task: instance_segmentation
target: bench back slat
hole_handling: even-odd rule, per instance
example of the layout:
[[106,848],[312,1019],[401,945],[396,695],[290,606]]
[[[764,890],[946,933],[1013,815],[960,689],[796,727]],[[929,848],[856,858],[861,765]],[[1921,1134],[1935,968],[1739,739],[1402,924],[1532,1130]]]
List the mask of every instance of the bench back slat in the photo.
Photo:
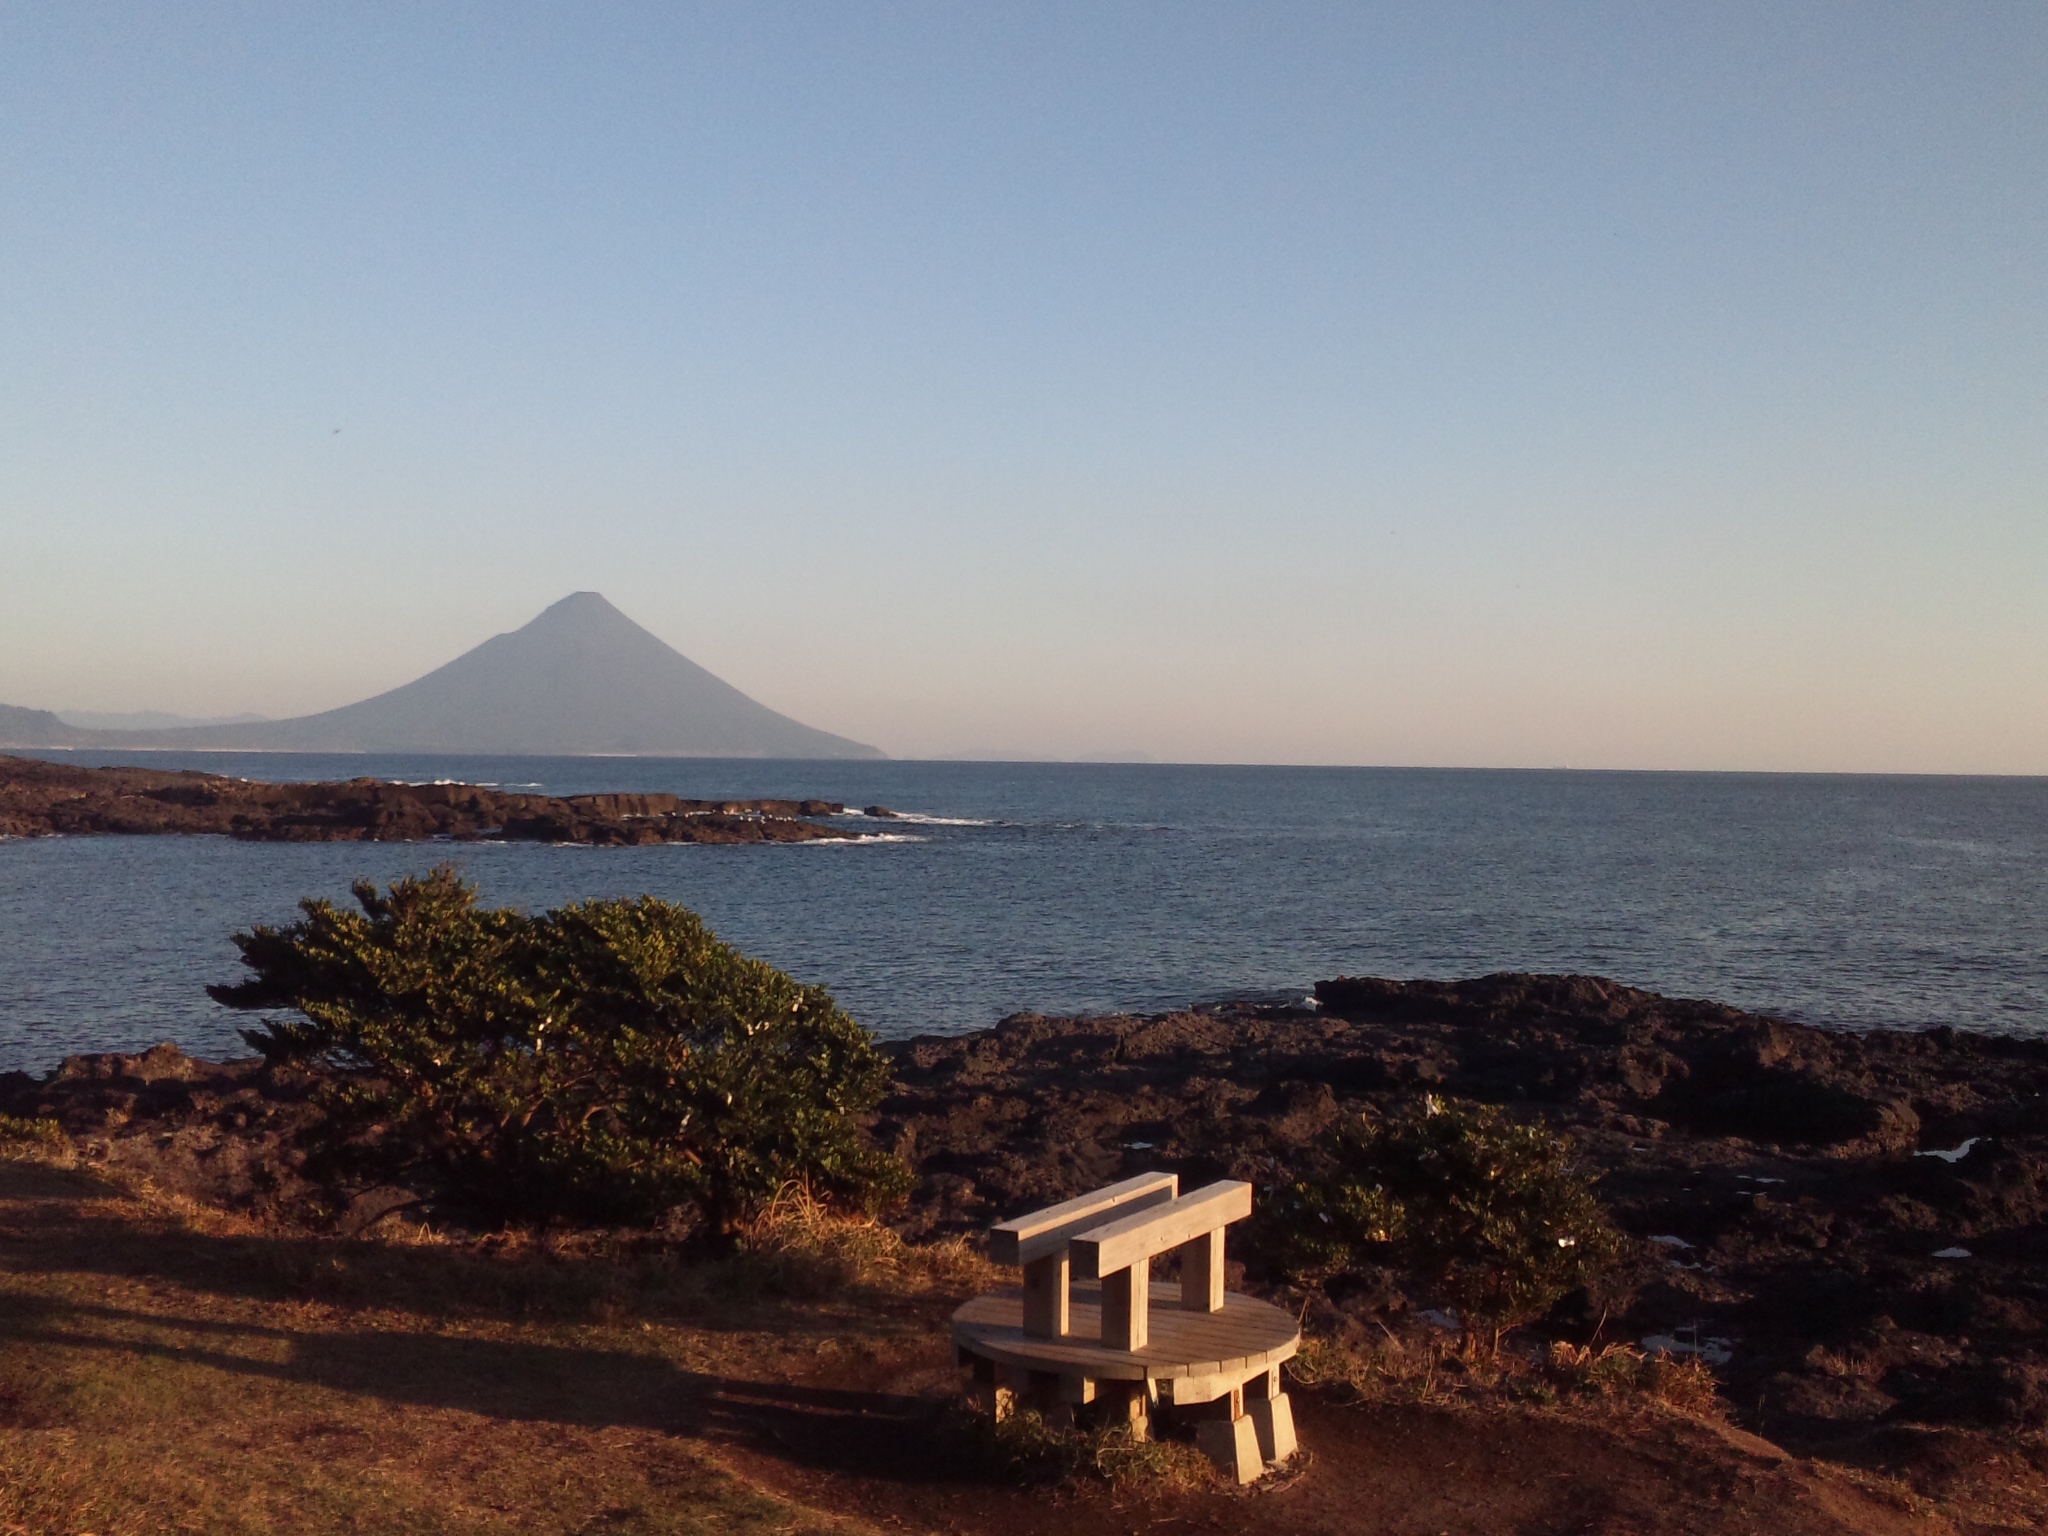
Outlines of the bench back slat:
[[1252,1185],[1241,1181],[1221,1181],[1159,1206],[1124,1215],[1073,1235],[1070,1248],[1074,1273],[1079,1278],[1102,1278],[1181,1245],[1195,1237],[1250,1216]]
[[1021,1265],[1061,1253],[1075,1234],[1097,1227],[1119,1213],[1168,1205],[1178,1194],[1178,1176],[1170,1173],[1154,1173],[1139,1176],[994,1226],[990,1232],[990,1259],[997,1264]]

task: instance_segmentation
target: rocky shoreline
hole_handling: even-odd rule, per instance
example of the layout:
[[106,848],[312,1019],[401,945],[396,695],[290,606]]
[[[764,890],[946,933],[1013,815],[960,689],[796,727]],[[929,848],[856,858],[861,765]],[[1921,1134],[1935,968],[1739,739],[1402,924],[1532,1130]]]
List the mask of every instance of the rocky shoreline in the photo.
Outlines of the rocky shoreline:
[[[1781,1443],[1885,1468],[1943,1455],[1946,1437],[2040,1431],[2048,1410],[2048,1043],[1939,1030],[1920,1034],[1825,1031],[1583,977],[1501,975],[1456,984],[1340,979],[1318,984],[1318,1007],[1218,1006],[1149,1017],[1011,1017],[988,1031],[888,1043],[897,1076],[873,1129],[916,1170],[916,1191],[897,1221],[912,1236],[977,1231],[995,1218],[1148,1168],[1176,1169],[1188,1181],[1233,1175],[1272,1190],[1316,1166],[1318,1138],[1343,1114],[1399,1108],[1430,1092],[1498,1103],[1570,1134],[1635,1250],[1600,1294],[1570,1299],[1545,1327],[1564,1338],[1643,1341],[1705,1354],[1735,1414]],[[431,1208],[431,1191],[310,1191],[299,1182],[291,1143],[312,1082],[250,1062],[204,1063],[162,1046],[141,1056],[75,1056],[46,1078],[0,1075],[0,1113],[55,1116],[90,1157],[200,1197],[295,1219],[316,1208],[343,1231],[360,1230],[399,1206]],[[1432,1301],[1390,1273],[1362,1276],[1310,1302],[1313,1324],[1336,1336],[1419,1329]],[[1235,1249],[1253,1289],[1277,1288],[1253,1229]]]
[[[458,784],[406,784],[368,779],[315,783],[259,783],[211,774],[128,767],[92,768],[0,755],[0,837],[75,834],[214,834],[254,841],[527,841],[622,846],[668,843],[774,843],[855,839],[859,833],[815,819],[845,815],[845,805],[821,799],[690,800],[667,794],[597,794],[561,798]],[[866,815],[888,816],[882,807],[869,807]]]

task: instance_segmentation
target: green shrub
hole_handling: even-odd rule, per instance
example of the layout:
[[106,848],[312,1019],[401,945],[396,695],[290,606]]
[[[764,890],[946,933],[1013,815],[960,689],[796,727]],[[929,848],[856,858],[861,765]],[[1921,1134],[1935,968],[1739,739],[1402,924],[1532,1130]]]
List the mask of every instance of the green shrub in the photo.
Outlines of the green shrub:
[[1597,1276],[1618,1252],[1619,1240],[1587,1177],[1574,1170],[1567,1141],[1539,1126],[1517,1124],[1497,1109],[1431,1097],[1406,1115],[1378,1120],[1362,1117],[1338,1126],[1325,1146],[1332,1172],[1294,1185],[1279,1200],[1275,1218],[1292,1267],[1300,1274],[1326,1274],[1375,1261],[1396,1261],[1457,1310],[1462,1332],[1496,1345],[1503,1330],[1542,1316],[1565,1293]]
[[296,1011],[243,1035],[271,1063],[308,1062],[345,1071],[327,1090],[315,1150],[381,1159],[383,1177],[421,1176],[499,1220],[650,1221],[677,1207],[693,1207],[714,1230],[726,1233],[795,1178],[826,1198],[871,1208],[907,1187],[907,1170],[866,1142],[858,1122],[887,1084],[886,1064],[870,1036],[835,1006],[830,997],[720,943],[690,911],[652,898],[583,902],[537,916],[477,906],[474,889],[446,867],[390,887],[352,886],[360,914],[308,899],[297,923],[233,936],[252,979],[207,990],[231,1008]]

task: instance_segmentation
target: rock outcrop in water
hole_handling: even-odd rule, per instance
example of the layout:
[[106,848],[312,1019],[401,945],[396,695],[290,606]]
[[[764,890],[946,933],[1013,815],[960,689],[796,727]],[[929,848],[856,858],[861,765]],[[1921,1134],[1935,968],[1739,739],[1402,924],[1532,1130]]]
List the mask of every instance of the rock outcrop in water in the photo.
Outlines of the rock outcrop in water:
[[848,839],[858,834],[808,818],[842,815],[845,806],[825,800],[689,800],[666,794],[598,794],[561,798],[457,784],[413,785],[366,779],[324,783],[271,784],[200,773],[122,767],[84,768],[32,759],[0,756],[0,836],[108,833],[137,834],[221,834],[252,841],[416,841],[433,839],[568,842],[610,846],[664,843],[758,843]]

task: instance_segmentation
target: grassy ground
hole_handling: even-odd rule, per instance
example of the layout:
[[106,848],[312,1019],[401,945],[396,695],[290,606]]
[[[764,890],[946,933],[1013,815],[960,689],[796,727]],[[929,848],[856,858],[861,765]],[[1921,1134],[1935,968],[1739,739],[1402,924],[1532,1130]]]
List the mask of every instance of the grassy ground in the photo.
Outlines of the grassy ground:
[[518,1239],[482,1245],[446,1243],[423,1231],[354,1243],[279,1234],[105,1181],[87,1169],[0,1160],[0,1532],[64,1533],[414,1531],[788,1532],[841,1529],[847,1523],[791,1506],[734,1478],[718,1452],[722,1434],[750,1429],[744,1405],[801,1376],[832,1352],[879,1354],[927,1339],[947,1303],[944,1269],[897,1269],[886,1292],[832,1283],[843,1256],[785,1251],[768,1260],[697,1269],[619,1244],[606,1252]]
[[773,1212],[740,1258],[688,1265],[657,1243],[601,1234],[457,1240],[393,1225],[354,1242],[272,1229],[117,1181],[51,1146],[0,1158],[0,1536],[134,1536],[163,1532],[675,1532],[786,1536],[925,1530],[957,1536],[1186,1536],[1253,1525],[1276,1536],[1547,1532],[1930,1536],[2041,1528],[2036,1482],[1993,1490],[1980,1472],[1938,1506],[1900,1486],[1789,1457],[1686,1406],[1684,1380],[1617,1397],[1607,1375],[1644,1376],[1638,1358],[1551,1362],[1532,1375],[1487,1383],[1443,1353],[1321,1354],[1312,1362],[1332,1384],[1296,1396],[1310,1464],[1246,1497],[1215,1483],[1194,1456],[1015,1432],[993,1435],[948,1419],[937,1406],[957,1387],[944,1322],[958,1299],[1000,1278],[964,1249],[905,1247],[884,1229],[834,1223],[797,1201]]

